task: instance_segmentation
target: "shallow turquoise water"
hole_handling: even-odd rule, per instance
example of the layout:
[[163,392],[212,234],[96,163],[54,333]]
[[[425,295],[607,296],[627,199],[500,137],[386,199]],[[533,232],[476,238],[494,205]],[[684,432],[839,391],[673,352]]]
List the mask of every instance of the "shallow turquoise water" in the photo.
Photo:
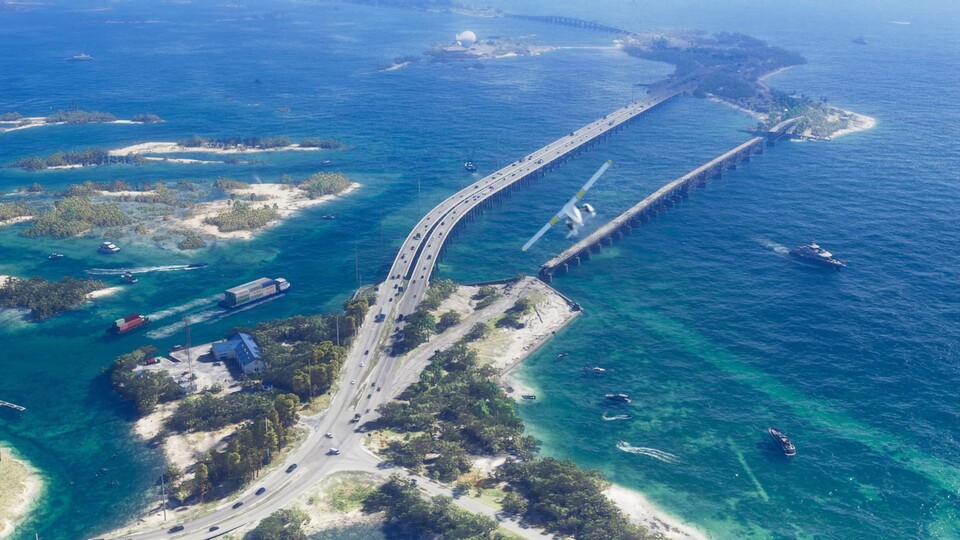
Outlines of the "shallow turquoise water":
[[[541,397],[522,412],[549,455],[568,456],[650,496],[664,507],[723,538],[766,537],[834,538],[945,537],[957,536],[956,367],[960,327],[957,123],[958,102],[956,8],[892,3],[831,8],[804,2],[739,10],[684,4],[605,3],[600,6],[629,28],[696,28],[743,31],[802,52],[811,61],[770,81],[879,118],[878,128],[827,144],[782,144],[729,174],[571,274],[557,279],[554,286],[584,305],[587,313],[523,366],[521,373]],[[341,138],[351,149],[327,154],[268,154],[256,165],[110,167],[39,173],[0,169],[0,191],[38,181],[53,189],[83,180],[236,179],[269,181],[285,173],[305,177],[327,158],[364,185],[356,194],[308,211],[246,244],[220,243],[203,254],[160,253],[131,243],[114,259],[93,254],[96,241],[26,240],[13,227],[0,230],[0,275],[83,275],[88,268],[208,262],[206,270],[149,273],[116,296],[42,324],[0,322],[0,397],[29,407],[27,412],[0,411],[0,439],[11,443],[47,475],[48,490],[35,519],[22,528],[21,537],[80,538],[126,521],[151,497],[160,457],[129,436],[131,411],[112,396],[101,370],[118,354],[150,341],[165,347],[182,341],[180,318],[191,317],[195,342],[219,337],[231,328],[281,316],[334,310],[355,288],[354,249],[359,247],[363,283],[382,279],[401,239],[417,218],[417,178],[421,179],[425,209],[468,181],[460,164],[470,158],[487,172],[628,101],[633,82],[659,79],[671,69],[602,49],[568,49],[537,57],[485,62],[483,69],[428,63],[380,74],[375,67],[398,55],[415,54],[467,27],[483,35],[535,35],[534,41],[571,46],[609,46],[610,36],[526,22],[365,8],[276,2],[258,8],[118,4],[110,12],[0,14],[0,44],[0,58],[9,84],[0,85],[0,108],[37,116],[71,104],[125,116],[152,111],[169,120],[163,125],[54,127],[0,135],[0,162],[56,150],[201,136],[282,134]],[[450,247],[439,273],[468,282],[536,271],[540,263],[566,245],[561,235],[549,235],[526,255],[516,249],[605,158],[616,162],[589,198],[609,219],[662,184],[743,140],[750,118],[711,102],[680,98],[651,113],[622,133],[474,220]],[[222,289],[260,275],[287,277],[295,286],[286,298],[221,319],[210,307]],[[798,266],[779,252],[813,237],[850,265],[840,274]],[[132,310],[162,315],[148,332],[111,340],[101,334],[109,321]],[[634,396],[630,421],[603,421],[603,392],[624,391]],[[779,458],[764,438],[767,425],[779,425],[794,438],[801,454],[789,463]],[[618,441],[673,454],[672,462],[617,449]],[[609,378],[582,378],[579,370],[589,363],[614,369]],[[98,61],[71,65],[61,59],[83,51]],[[68,258],[51,264],[44,256],[62,250]],[[861,33],[871,42],[866,48],[849,43]],[[530,12],[561,9],[531,2]]]

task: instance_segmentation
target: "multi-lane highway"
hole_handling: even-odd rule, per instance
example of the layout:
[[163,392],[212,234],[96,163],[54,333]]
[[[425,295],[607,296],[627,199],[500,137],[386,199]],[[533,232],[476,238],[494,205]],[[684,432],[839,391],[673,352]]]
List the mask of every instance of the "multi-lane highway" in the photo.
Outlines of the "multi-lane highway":
[[[423,216],[404,241],[392,265],[386,280],[377,287],[377,298],[356,336],[344,367],[343,381],[326,411],[317,416],[302,419],[309,433],[302,445],[290,453],[282,463],[242,493],[207,514],[183,523],[183,530],[167,532],[179,522],[173,517],[160,529],[122,536],[126,538],[211,538],[263,518],[286,506],[330,473],[346,470],[383,471],[380,462],[362,448],[364,422],[375,417],[377,407],[400,393],[411,380],[411,376],[397,377],[401,359],[390,355],[392,333],[403,326],[398,317],[412,313],[423,296],[442,247],[454,226],[465,216],[489,198],[528,176],[566,159],[569,155],[639,115],[687,90],[690,83],[683,81],[643,100],[621,108],[552,142],[451,195]],[[261,486],[267,490],[261,495],[254,494]],[[357,413],[360,417],[359,423],[351,421]],[[339,455],[334,455],[330,448],[339,448]]]

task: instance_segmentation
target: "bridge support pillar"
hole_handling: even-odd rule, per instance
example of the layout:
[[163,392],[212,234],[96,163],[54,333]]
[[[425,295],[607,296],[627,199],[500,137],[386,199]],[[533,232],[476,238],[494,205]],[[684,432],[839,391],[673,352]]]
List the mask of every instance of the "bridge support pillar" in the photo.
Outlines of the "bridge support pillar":
[[600,243],[605,246],[611,246],[613,242],[612,238],[610,236],[606,236],[606,237],[601,238]]
[[581,260],[579,256],[576,256],[571,259],[571,264],[575,267],[579,267],[581,264]]
[[569,264],[565,262],[565,263],[562,264],[561,269],[563,274],[565,274],[569,272]]
[[585,250],[579,254],[578,253],[578,257],[583,259],[588,260],[591,258],[591,254],[589,249]]
[[552,275],[549,271],[543,270],[539,273],[539,278],[543,281],[548,284],[551,284],[553,280]]
[[600,243],[599,242],[597,243],[591,244],[590,249],[591,252],[595,253],[599,253],[602,251],[602,247]]

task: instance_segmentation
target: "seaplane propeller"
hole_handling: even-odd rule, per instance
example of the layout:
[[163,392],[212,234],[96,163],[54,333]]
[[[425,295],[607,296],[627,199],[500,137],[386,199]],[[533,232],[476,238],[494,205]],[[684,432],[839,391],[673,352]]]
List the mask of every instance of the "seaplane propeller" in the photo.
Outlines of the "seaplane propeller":
[[579,206],[577,205],[587,192],[612,164],[610,159],[601,166],[587,182],[561,209],[549,222],[545,225],[521,248],[524,252],[535,243],[554,225],[564,219],[568,230],[567,238],[577,236],[580,228],[584,225],[585,219],[596,216],[596,211],[592,205],[585,203]]

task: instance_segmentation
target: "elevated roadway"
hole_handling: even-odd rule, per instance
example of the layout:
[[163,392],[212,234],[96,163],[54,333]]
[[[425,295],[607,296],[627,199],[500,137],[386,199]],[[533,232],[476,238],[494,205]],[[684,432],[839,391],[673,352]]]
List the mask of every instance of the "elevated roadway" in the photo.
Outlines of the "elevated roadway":
[[[400,358],[392,355],[391,334],[403,327],[400,316],[412,313],[423,297],[438,258],[453,229],[464,217],[518,184],[537,177],[624,126],[647,111],[692,88],[696,81],[692,76],[660,88],[646,98],[618,109],[550,143],[449,196],[423,216],[407,236],[391,266],[387,279],[376,288],[377,296],[358,332],[344,366],[344,379],[325,412],[301,421],[308,431],[305,441],[288,455],[284,461],[237,496],[201,516],[182,519],[183,531],[167,532],[179,522],[173,516],[160,528],[118,536],[122,538],[151,539],[169,538],[186,539],[212,538],[261,519],[291,503],[331,473],[344,470],[390,471],[387,467],[365,451],[362,444],[366,436],[363,423],[376,418],[376,408],[399,394],[410,382],[412,373],[397,377],[403,367],[422,368],[422,363],[402,367]],[[539,537],[539,531],[521,528],[515,524],[506,527],[524,537]],[[267,489],[263,495],[254,494],[261,486]],[[339,448],[340,455],[331,454],[331,448]],[[361,415],[358,423],[350,421],[357,414]]]

